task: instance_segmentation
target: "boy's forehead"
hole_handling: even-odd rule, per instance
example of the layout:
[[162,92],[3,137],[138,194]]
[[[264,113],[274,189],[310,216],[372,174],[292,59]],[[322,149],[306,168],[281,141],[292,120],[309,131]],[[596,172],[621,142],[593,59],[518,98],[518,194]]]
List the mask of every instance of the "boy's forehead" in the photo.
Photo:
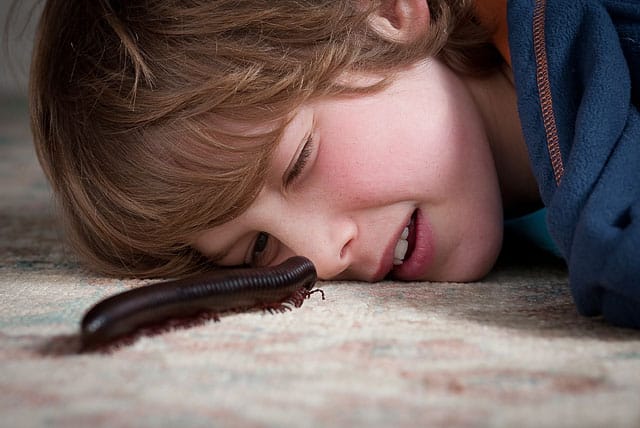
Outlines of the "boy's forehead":
[[390,76],[379,73],[348,70],[341,73],[335,81],[336,85],[343,87],[354,89],[364,89],[374,87],[382,83],[390,77]]
[[302,112],[308,110],[305,106],[301,106],[279,118],[262,121],[238,121],[230,122],[225,126],[225,130],[231,134],[243,137],[250,141],[258,140],[280,142],[293,133],[292,130],[300,127]]
[[218,123],[225,131],[231,134],[250,138],[263,136],[281,130],[283,126],[287,121],[287,118],[280,118],[278,119],[271,119],[262,121],[258,120],[236,120],[224,119]]

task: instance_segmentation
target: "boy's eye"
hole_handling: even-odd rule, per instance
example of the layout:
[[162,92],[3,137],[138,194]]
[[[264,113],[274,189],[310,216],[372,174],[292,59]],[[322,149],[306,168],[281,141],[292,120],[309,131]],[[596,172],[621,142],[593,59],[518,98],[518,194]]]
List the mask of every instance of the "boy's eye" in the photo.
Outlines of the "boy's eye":
[[269,244],[270,238],[269,234],[263,232],[259,232],[251,250],[250,260],[249,264],[253,266],[262,266],[268,264],[270,260],[269,249]]
[[263,252],[266,248],[268,241],[269,236],[267,233],[261,232],[258,235],[258,236],[254,245],[253,252],[254,256],[258,254]]
[[289,186],[297,177],[301,175],[313,151],[313,147],[314,143],[312,134],[309,134],[305,139],[304,145],[292,167],[286,175],[284,183],[285,187]]

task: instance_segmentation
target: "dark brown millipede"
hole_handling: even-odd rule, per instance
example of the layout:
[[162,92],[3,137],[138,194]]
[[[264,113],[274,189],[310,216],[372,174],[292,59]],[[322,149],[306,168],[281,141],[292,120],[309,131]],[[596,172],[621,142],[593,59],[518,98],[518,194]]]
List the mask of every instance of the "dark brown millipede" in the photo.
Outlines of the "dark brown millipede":
[[308,296],[317,290],[311,291],[317,279],[315,267],[310,260],[300,256],[290,258],[275,267],[221,269],[196,276],[152,284],[129,290],[109,297],[97,303],[84,316],[81,323],[81,351],[90,351],[100,349],[124,337],[133,335],[148,326],[161,325],[171,320],[184,320],[204,314],[208,314],[209,318],[218,319],[218,314],[226,312],[238,312],[253,309],[263,309],[269,311],[286,311],[292,306],[299,307]]

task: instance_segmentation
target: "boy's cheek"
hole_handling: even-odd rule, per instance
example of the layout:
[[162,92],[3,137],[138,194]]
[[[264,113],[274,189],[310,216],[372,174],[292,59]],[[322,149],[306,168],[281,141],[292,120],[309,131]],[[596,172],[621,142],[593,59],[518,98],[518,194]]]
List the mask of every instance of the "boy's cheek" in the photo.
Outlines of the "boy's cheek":
[[393,187],[398,178],[405,179],[395,174],[388,176],[386,171],[379,165],[375,163],[368,164],[361,158],[351,158],[346,156],[332,161],[319,162],[315,167],[313,183],[311,185],[323,188],[327,195],[333,198],[348,198],[353,204],[380,199],[385,196],[385,190]]

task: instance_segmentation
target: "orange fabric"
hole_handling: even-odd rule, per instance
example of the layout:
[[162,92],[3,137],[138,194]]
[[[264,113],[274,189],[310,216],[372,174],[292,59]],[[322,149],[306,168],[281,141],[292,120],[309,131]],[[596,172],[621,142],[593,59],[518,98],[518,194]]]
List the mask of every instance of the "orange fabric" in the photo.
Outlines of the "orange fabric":
[[511,63],[508,41],[507,10],[507,0],[476,0],[476,9],[478,17],[485,26],[493,31],[493,41],[507,63],[510,65]]

